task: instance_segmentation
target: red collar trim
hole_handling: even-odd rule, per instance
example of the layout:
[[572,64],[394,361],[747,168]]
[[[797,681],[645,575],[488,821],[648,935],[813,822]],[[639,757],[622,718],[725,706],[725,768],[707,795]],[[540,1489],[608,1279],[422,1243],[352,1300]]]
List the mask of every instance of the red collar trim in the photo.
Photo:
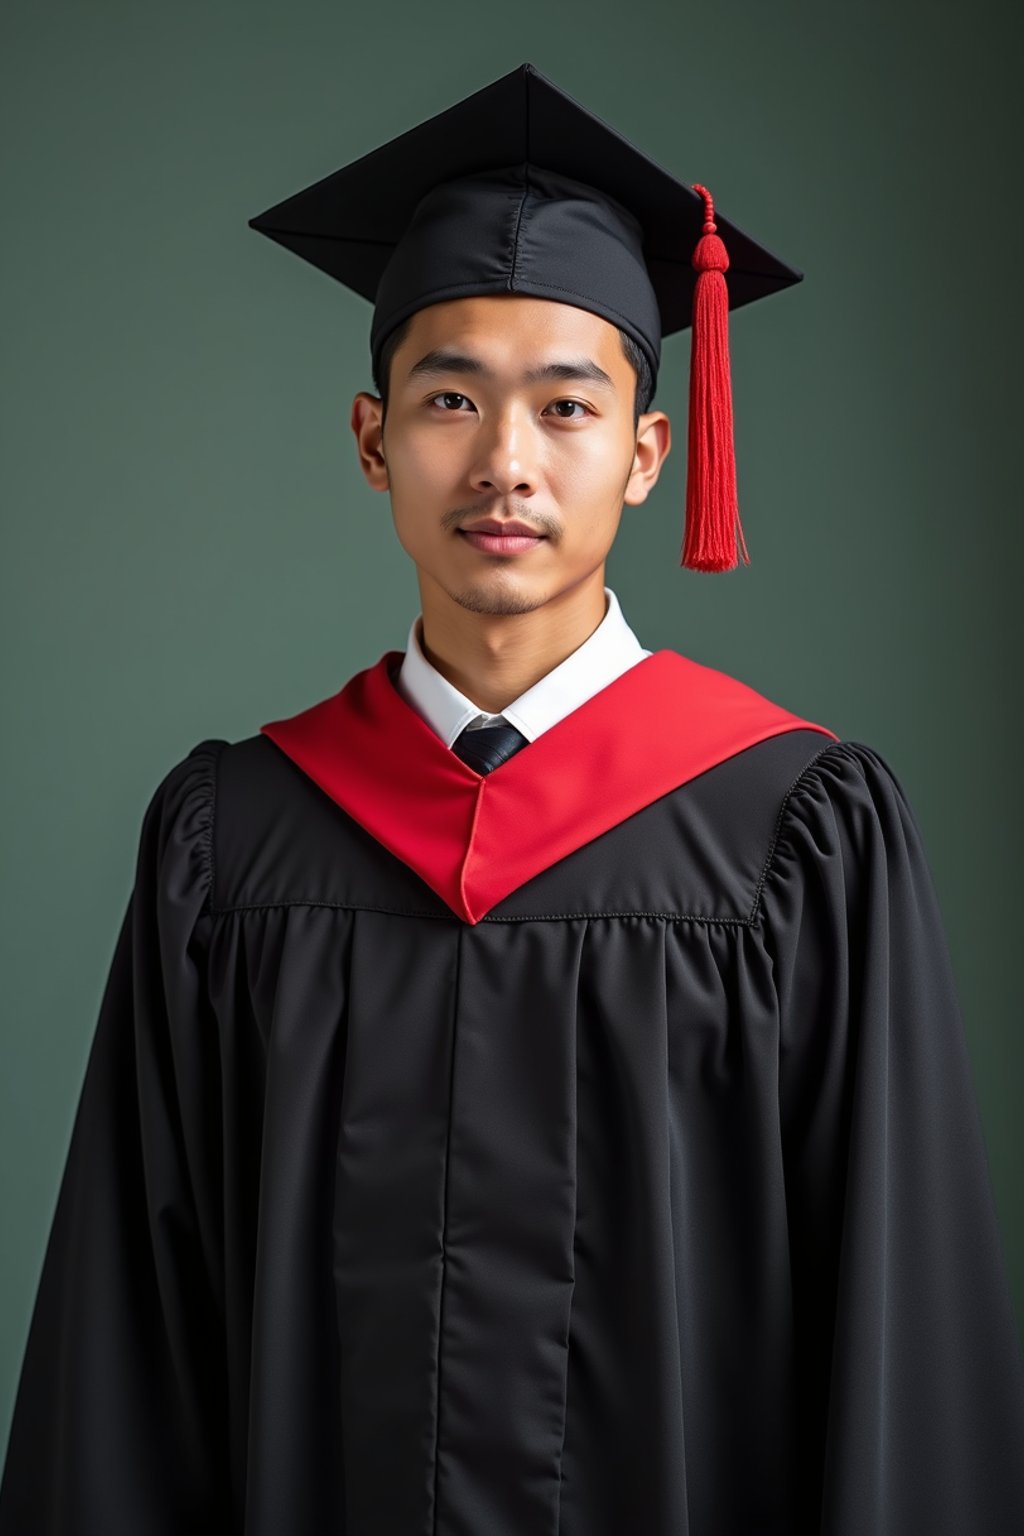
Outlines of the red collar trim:
[[739,680],[666,648],[642,659],[491,772],[481,776],[446,746],[399,692],[388,670],[400,665],[404,652],[387,651],[375,665],[357,673],[335,694],[294,715],[259,727],[294,763],[377,840],[416,872],[465,923],[474,924],[515,889],[655,800],[753,744],[784,731],[809,728],[837,740],[834,732],[785,710]]

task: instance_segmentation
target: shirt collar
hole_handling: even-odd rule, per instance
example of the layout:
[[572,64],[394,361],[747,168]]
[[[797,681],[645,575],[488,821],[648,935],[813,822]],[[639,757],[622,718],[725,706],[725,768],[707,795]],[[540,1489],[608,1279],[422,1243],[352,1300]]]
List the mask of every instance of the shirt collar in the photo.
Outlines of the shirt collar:
[[507,706],[498,716],[485,713],[449,681],[425,658],[420,643],[421,614],[410,625],[406,648],[397,679],[400,693],[449,748],[464,729],[505,722],[515,725],[530,742],[651,652],[644,650],[623,615],[614,591],[605,585],[606,613],[596,629],[579,647]]

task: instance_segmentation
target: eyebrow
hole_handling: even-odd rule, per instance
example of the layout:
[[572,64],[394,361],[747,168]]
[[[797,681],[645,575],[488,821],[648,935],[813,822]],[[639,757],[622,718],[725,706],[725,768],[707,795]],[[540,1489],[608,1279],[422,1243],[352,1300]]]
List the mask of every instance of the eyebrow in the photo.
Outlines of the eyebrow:
[[[611,377],[589,357],[578,357],[572,359],[549,362],[524,371],[520,377],[523,383],[529,384],[550,380],[583,380],[615,391],[615,384]],[[450,349],[438,348],[430,351],[411,367],[408,374],[408,380],[446,373],[460,373],[489,378],[495,375],[479,358]]]

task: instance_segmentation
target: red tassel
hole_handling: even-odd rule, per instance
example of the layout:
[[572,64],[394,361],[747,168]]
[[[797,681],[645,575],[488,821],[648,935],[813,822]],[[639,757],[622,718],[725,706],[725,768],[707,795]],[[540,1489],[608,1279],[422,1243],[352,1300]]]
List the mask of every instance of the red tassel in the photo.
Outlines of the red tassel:
[[705,187],[695,183],[692,189],[703,197],[705,205],[703,232],[691,258],[698,275],[694,289],[691,354],[686,518],[681,563],[685,568],[711,572],[727,570],[737,566],[737,532],[744,562],[750,564],[738,512],[728,336],[728,292],[724,275],[730,262],[722,239],[717,235],[712,197]]

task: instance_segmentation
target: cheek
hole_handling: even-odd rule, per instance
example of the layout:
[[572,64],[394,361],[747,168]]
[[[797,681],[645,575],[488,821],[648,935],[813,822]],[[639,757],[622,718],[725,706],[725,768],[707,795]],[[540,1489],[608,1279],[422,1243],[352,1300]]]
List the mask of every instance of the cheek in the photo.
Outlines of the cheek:
[[612,503],[616,504],[626,480],[633,457],[633,439],[615,431],[588,433],[586,441],[554,456],[551,468],[552,481],[560,497],[566,497],[599,512]]
[[411,551],[415,549],[421,552],[444,537],[440,524],[440,513],[456,503],[460,472],[453,463],[450,451],[446,451],[435,441],[427,441],[432,435],[404,432],[388,455],[389,487],[392,516],[401,541]]
[[435,482],[440,484],[450,478],[454,461],[451,444],[441,441],[447,434],[437,432],[408,430],[402,433],[401,445],[389,459],[389,467],[393,464],[397,474],[405,483],[414,485],[421,491]]
[[436,442],[442,434],[425,434],[404,430],[400,435],[396,433],[393,446],[387,450],[391,515],[397,536],[406,553],[420,565],[429,566],[449,536],[443,529],[440,514],[457,502],[458,469],[451,464],[452,455]]

